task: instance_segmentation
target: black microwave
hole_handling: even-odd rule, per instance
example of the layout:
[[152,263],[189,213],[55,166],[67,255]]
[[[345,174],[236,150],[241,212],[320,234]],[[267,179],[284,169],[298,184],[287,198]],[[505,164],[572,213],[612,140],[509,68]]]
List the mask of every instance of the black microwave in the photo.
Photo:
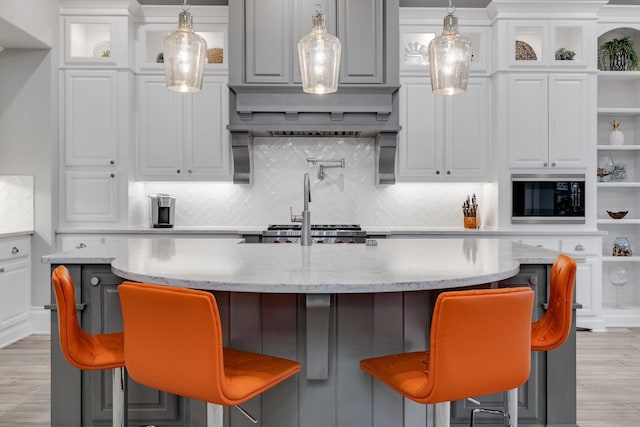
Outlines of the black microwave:
[[548,224],[552,223],[565,224],[585,224],[585,174],[555,174],[551,175],[535,174],[513,174],[512,179],[512,214],[511,223],[516,224]]

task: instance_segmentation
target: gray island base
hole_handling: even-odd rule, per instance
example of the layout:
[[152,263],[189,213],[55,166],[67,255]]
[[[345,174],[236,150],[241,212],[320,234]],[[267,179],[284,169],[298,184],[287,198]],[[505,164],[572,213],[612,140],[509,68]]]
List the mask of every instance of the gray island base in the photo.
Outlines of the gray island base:
[[[215,294],[221,314],[225,346],[298,360],[304,366],[301,373],[243,405],[263,426],[292,427],[387,427],[434,426],[434,408],[406,400],[359,369],[359,360],[376,355],[428,349],[431,309],[440,291],[495,286],[529,286],[537,293],[532,321],[543,315],[548,293],[548,274],[557,253],[504,240],[473,238],[461,239],[378,240],[378,246],[352,245],[309,246],[243,244],[236,240],[208,239],[133,239],[113,244],[50,255],[42,259],[53,267],[63,264],[70,268],[74,279],[82,324],[91,334],[123,330],[117,287],[125,279],[209,290]],[[575,331],[562,348],[545,353],[533,353],[530,380],[519,389],[519,426],[576,426]],[[57,341],[56,312],[52,312],[52,426],[78,426],[111,425],[111,381],[109,372],[79,372],[64,360]],[[128,398],[129,425],[197,426],[253,426],[238,410],[219,407],[146,388],[129,379]],[[451,426],[468,425],[469,411],[476,405],[467,401],[455,401],[450,407]],[[484,407],[502,407],[502,393],[476,397]],[[501,426],[501,420],[486,418],[487,426]]]

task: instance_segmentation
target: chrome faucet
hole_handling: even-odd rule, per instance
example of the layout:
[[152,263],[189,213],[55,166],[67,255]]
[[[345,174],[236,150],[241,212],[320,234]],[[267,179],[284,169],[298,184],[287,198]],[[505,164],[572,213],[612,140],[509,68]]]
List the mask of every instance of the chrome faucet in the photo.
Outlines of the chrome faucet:
[[304,177],[304,207],[303,211],[301,215],[294,215],[290,206],[291,216],[291,222],[300,222],[302,226],[301,227],[301,239],[300,241],[302,246],[310,246],[312,242],[311,239],[311,224],[309,206],[310,201],[311,203],[310,186],[310,181],[309,174],[305,172]]

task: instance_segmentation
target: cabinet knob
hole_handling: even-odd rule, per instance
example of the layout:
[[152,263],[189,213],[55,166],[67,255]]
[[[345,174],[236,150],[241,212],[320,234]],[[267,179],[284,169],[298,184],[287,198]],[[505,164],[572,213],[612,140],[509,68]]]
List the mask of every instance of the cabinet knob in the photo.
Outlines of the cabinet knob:
[[547,167],[548,165],[547,161],[546,163],[545,161],[543,164],[544,167]]
[[115,174],[113,173],[111,173],[110,176],[111,178],[115,178]]
[[1,267],[0,269],[0,273],[4,273],[5,271],[4,267]]
[[181,170],[179,169],[177,169],[177,174],[180,174],[181,172]]
[[451,171],[447,171],[446,173],[447,175],[451,175]]
[[537,244],[536,247],[541,248],[545,247],[541,244]]
[[555,167],[556,165],[555,161],[554,163],[553,161],[551,164],[552,167]]
[[11,251],[11,255],[12,254],[14,255],[19,253],[20,252],[18,248],[17,247],[13,247]]
[[438,169],[436,172],[436,175],[439,175],[440,173],[440,172]]
[[192,172],[191,168],[190,170],[189,168],[188,173],[191,174]]
[[95,276],[92,276],[90,279],[90,284],[94,286],[96,286],[100,284],[100,278]]
[[529,277],[529,284],[532,286],[536,286],[538,283],[537,277],[536,276],[533,276]]
[[80,249],[85,248],[88,246],[85,243],[81,242],[76,245],[76,249]]
[[115,161],[114,160],[110,160],[110,162],[108,162],[112,165],[115,165]]
[[584,251],[585,249],[585,247],[581,244],[579,244],[575,246],[574,250],[577,251]]

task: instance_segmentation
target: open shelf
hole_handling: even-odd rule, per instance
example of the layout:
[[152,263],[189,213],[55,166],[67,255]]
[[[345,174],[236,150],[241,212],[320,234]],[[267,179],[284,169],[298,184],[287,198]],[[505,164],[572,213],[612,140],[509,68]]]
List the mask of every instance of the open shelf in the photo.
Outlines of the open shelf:
[[640,150],[640,145],[633,145],[629,144],[629,145],[624,144],[622,145],[597,145],[597,150],[602,151],[631,151]]

